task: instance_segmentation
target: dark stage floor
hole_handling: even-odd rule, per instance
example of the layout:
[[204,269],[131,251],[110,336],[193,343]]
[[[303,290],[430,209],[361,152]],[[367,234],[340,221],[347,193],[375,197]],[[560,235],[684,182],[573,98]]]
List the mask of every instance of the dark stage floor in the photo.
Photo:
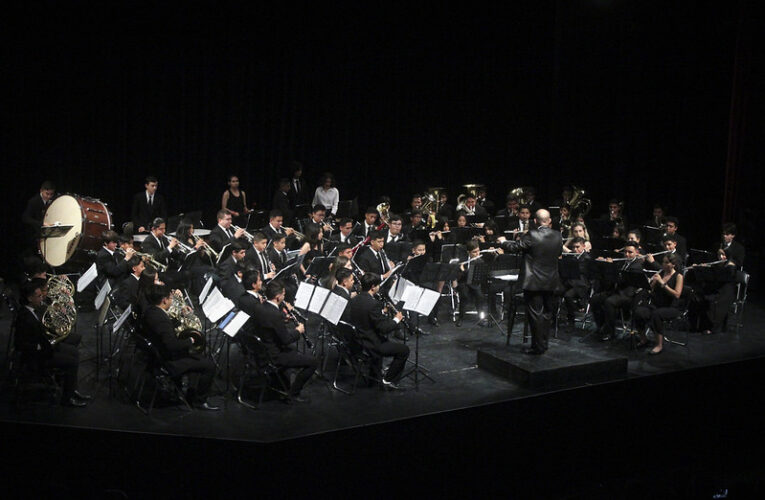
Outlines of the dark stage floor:
[[[105,381],[95,382],[93,362],[84,363],[81,369],[81,389],[96,397],[86,409],[74,409],[51,406],[46,400],[14,405],[5,394],[0,405],[0,418],[5,428],[17,433],[29,431],[78,436],[71,439],[128,439],[146,443],[150,439],[171,439],[169,446],[177,446],[179,437],[234,441],[242,443],[283,443],[285,451],[304,441],[305,446],[322,446],[342,439],[346,448],[364,433],[375,434],[377,441],[386,436],[404,434],[417,441],[425,439],[422,429],[433,431],[446,421],[450,430],[464,422],[466,436],[477,436],[504,422],[516,433],[537,426],[557,435],[565,431],[552,428],[550,422],[573,422],[577,399],[608,407],[610,399],[628,391],[647,398],[653,385],[673,390],[677,396],[700,389],[693,384],[696,379],[736,376],[731,366],[765,356],[765,308],[760,300],[750,298],[739,334],[731,327],[727,333],[709,336],[690,333],[687,347],[665,344],[665,351],[660,356],[649,356],[646,349],[634,350],[626,339],[603,342],[581,330],[561,330],[550,346],[550,355],[564,351],[628,359],[628,378],[611,382],[534,390],[525,388],[477,368],[478,349],[504,349],[505,337],[497,328],[478,327],[470,318],[458,329],[442,315],[442,325],[420,338],[420,360],[436,382],[421,378],[418,389],[411,378],[404,379],[402,391],[382,391],[373,387],[359,387],[353,396],[334,391],[327,382],[316,377],[303,392],[311,398],[310,404],[288,405],[275,400],[265,401],[256,411],[243,407],[232,397],[218,394],[212,400],[226,406],[221,412],[186,411],[176,406],[158,406],[150,416],[143,415],[116,386],[116,396],[110,399]],[[93,329],[94,313],[80,313],[77,327],[84,336],[83,359],[94,351]],[[8,330],[7,310],[0,325],[0,343],[5,349]],[[520,324],[507,349],[521,351]],[[487,450],[491,444],[484,442],[479,453],[504,455],[508,450]],[[546,410],[545,425],[531,415]],[[669,332],[684,339],[687,333]],[[235,352],[231,360],[234,367],[238,360]],[[219,381],[219,389],[225,388],[225,381]],[[413,340],[408,343],[414,352]],[[630,401],[620,403],[629,407]]]

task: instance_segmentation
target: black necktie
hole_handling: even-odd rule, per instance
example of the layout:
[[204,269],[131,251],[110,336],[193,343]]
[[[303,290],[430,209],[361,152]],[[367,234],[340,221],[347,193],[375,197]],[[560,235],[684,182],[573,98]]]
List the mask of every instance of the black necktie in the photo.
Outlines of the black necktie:
[[268,267],[265,255],[265,253],[260,253],[261,263],[261,264],[263,268],[263,273],[264,275],[268,273],[270,271]]

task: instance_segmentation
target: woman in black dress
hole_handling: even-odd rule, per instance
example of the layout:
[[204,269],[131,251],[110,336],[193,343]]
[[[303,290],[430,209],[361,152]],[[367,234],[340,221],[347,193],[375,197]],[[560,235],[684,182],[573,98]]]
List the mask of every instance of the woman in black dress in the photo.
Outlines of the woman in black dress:
[[650,280],[652,301],[650,305],[637,306],[634,311],[635,322],[639,332],[640,339],[639,346],[648,343],[645,333],[646,325],[650,326],[656,337],[656,345],[649,353],[654,355],[661,353],[663,348],[663,321],[681,316],[681,307],[680,303],[682,295],[684,276],[676,271],[680,263],[679,257],[675,254],[666,254],[663,258],[661,271],[655,274]]
[[242,227],[246,227],[247,223],[247,215],[251,211],[247,207],[246,193],[240,190],[240,182],[237,175],[229,175],[227,180],[229,188],[223,194],[221,208],[230,210],[232,217],[232,224]]

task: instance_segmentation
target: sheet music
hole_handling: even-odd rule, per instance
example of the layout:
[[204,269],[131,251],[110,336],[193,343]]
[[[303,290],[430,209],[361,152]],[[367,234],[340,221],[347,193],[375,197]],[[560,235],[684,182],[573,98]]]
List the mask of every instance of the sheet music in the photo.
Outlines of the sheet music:
[[250,317],[248,314],[240,310],[229,323],[225,327],[223,330],[226,334],[233,338],[237,334],[241,328],[247,321]]
[[77,292],[82,292],[98,275],[96,264],[94,263],[86,272],[81,275],[77,283]]
[[416,285],[412,283],[409,283],[404,290],[401,299],[405,304],[405,310],[413,310],[419,300],[422,293],[423,288]]
[[202,304],[204,303],[211,288],[213,283],[213,279],[211,276],[207,281],[202,290],[199,296],[199,303]]
[[300,308],[298,309],[307,310],[310,302],[311,297],[313,294],[316,286],[305,282],[301,282],[296,293],[295,302],[294,306]]
[[423,288],[422,293],[417,303],[415,311],[420,314],[424,316],[428,316],[431,312],[440,298],[440,293],[429,289]]
[[229,311],[234,308],[234,303],[222,295],[218,288],[214,287],[202,307],[204,314],[212,322],[216,322]]
[[330,293],[330,290],[317,286],[316,286],[310,303],[308,307],[308,311],[314,313],[319,314],[323,306],[325,301]]
[[119,330],[130,315],[132,311],[132,305],[128,305],[128,306],[118,319],[113,325],[112,332],[116,332]]
[[330,293],[321,311],[321,316],[334,325],[337,325],[348,303],[347,299],[335,293]]
[[111,287],[107,279],[102,287],[94,301],[95,307],[97,310],[101,308],[107,295],[111,292]]

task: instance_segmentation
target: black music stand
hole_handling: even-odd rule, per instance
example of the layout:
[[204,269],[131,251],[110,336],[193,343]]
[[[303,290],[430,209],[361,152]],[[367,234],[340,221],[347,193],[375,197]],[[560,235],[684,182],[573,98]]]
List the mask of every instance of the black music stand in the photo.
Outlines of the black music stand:
[[400,263],[406,260],[411,253],[412,247],[412,242],[401,240],[403,241],[392,242],[385,245],[383,249],[388,257],[395,263]]
[[323,277],[329,272],[329,268],[331,264],[335,259],[331,257],[315,257],[311,262],[309,266],[306,270],[305,274],[316,278],[317,280]]
[[455,259],[460,262],[467,260],[468,256],[468,253],[464,245],[460,244],[444,244],[441,248],[441,263],[451,263],[451,261]]

